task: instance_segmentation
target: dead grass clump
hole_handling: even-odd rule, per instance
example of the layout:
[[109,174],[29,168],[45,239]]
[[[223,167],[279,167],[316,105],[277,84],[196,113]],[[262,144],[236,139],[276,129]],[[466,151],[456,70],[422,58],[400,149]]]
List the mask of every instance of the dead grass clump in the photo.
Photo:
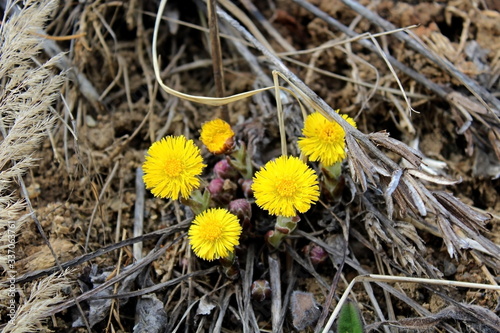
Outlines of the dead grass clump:
[[[47,313],[56,305],[62,302],[66,297],[63,293],[67,294],[71,287],[71,283],[66,276],[67,272],[62,274],[56,273],[40,280],[32,284],[29,293],[20,305],[15,314],[3,329],[3,332],[20,333],[37,331],[41,329],[46,325],[44,322],[47,318]],[[12,295],[4,295],[6,299],[12,299]],[[8,289],[8,286],[2,285],[3,288]]]
[[[37,33],[45,25],[47,18],[57,6],[57,1],[29,1],[23,4],[15,1],[5,3],[3,20],[0,29],[0,74],[2,86],[0,90],[0,134],[2,139],[0,146],[0,228],[3,232],[0,238],[0,264],[9,280],[15,281],[17,272],[16,262],[22,252],[18,247],[16,238],[26,222],[30,220],[30,215],[26,213],[27,204],[24,197],[28,195],[22,177],[37,163],[36,152],[52,127],[56,117],[51,108],[59,93],[63,80],[62,76],[54,74],[54,67],[60,57],[55,57],[41,64],[37,59],[40,53],[42,40]],[[55,292],[65,285],[60,278],[52,277],[39,284],[25,305],[16,309],[15,314],[11,312],[11,319],[5,331],[20,332],[36,329],[49,307],[63,298],[53,297]],[[9,295],[4,300],[16,301],[16,294],[14,284],[2,284],[2,295],[7,289]]]

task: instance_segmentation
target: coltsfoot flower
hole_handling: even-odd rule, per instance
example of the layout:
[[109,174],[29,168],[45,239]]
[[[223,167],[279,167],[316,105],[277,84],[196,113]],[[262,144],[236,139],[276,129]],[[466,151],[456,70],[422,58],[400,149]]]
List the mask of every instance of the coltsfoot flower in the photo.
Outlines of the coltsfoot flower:
[[168,136],[158,141],[154,142],[148,150],[143,167],[144,174],[143,179],[146,186],[156,197],[169,198],[175,200],[180,197],[187,198],[193,190],[199,186],[200,182],[198,177],[205,166],[199,148],[194,144],[193,140],[188,140],[183,136]]
[[[330,166],[341,161],[346,157],[345,144],[345,132],[337,122],[329,120],[319,112],[308,115],[304,123],[304,127],[302,131],[303,137],[299,138],[298,145],[302,152],[308,156],[311,161],[319,161],[325,166]],[[352,126],[356,127],[355,121],[347,115],[340,115]],[[336,110],[337,114],[340,111]]]
[[314,170],[310,168],[297,157],[280,156],[280,157],[267,163],[258,171],[253,179],[252,189],[258,206],[269,211],[270,214],[288,217],[294,217],[298,212],[303,213],[309,210],[310,206],[318,200],[319,192],[318,178]]
[[211,208],[196,216],[188,232],[189,240],[195,254],[199,257],[206,260],[212,260],[229,257],[233,253],[235,245],[239,245],[239,238],[241,234],[242,228],[239,223],[237,216],[231,213],[226,209],[220,208]]
[[234,132],[229,124],[223,120],[219,119],[217,119],[204,123],[201,128],[200,139],[210,152],[214,154],[220,154],[229,153],[233,150],[234,146]]

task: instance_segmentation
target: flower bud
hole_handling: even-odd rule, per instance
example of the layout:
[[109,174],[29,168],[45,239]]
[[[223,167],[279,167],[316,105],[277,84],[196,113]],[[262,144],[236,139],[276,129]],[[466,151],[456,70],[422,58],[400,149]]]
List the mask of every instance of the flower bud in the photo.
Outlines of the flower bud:
[[207,187],[207,189],[210,193],[213,200],[217,202],[222,204],[226,204],[230,202],[234,196],[235,191],[237,186],[228,179],[224,180],[220,178],[214,178]]
[[307,245],[303,248],[303,252],[308,255],[310,259],[312,264],[316,266],[324,262],[328,257],[328,253],[320,246],[312,243],[313,244]]
[[244,230],[246,228],[245,227],[249,225],[252,215],[252,211],[251,206],[248,200],[244,199],[237,199],[235,200],[234,200],[229,203],[228,210],[235,215],[240,219],[240,222],[243,227]]
[[234,148],[235,143],[234,138],[235,133],[234,132],[229,124],[223,120],[219,119],[216,119],[211,121],[204,123],[201,128],[200,139],[210,152],[214,154],[230,154]]
[[236,180],[239,176],[239,174],[237,170],[229,163],[227,159],[223,159],[215,164],[213,168],[214,173],[217,178],[225,179],[229,179]]
[[251,295],[254,300],[261,302],[271,297],[271,290],[270,285],[268,281],[263,279],[261,279],[253,282],[251,286]]
[[245,197],[246,198],[248,199],[253,198],[253,191],[251,188],[253,181],[252,179],[240,179],[238,182],[240,186]]
[[211,180],[207,188],[207,189],[211,194],[213,196],[217,195],[221,192],[223,191],[224,180],[220,178],[215,178]]

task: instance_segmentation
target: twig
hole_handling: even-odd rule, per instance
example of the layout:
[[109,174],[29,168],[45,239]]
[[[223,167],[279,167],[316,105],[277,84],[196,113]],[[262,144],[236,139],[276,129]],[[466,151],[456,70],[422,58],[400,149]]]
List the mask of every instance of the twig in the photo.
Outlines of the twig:
[[[287,260],[287,264],[286,268],[287,275],[286,279],[287,283],[287,288],[283,299],[279,325],[278,327],[282,327],[287,317],[286,314],[289,308],[290,300],[295,287],[297,282],[298,276],[296,266],[293,265],[294,261],[290,260]],[[290,248],[292,247],[287,247]]]
[[[136,168],[136,177],[135,181],[136,189],[136,197],[134,213],[134,223],[133,236],[138,237],[143,234],[144,214],[145,190],[143,179],[143,175],[142,168]],[[142,252],[143,246],[142,242],[138,242],[133,245],[133,256],[136,261],[142,259]]]
[[224,317],[227,310],[229,306],[229,301],[234,292],[234,288],[225,288],[222,293],[219,308],[219,314],[213,330],[215,332],[221,332],[222,330],[222,326]]
[[[55,252],[42,226],[35,213],[26,187],[23,179],[19,174],[18,181],[22,190],[23,195],[27,205],[31,213],[31,216],[33,219],[39,232],[50,251],[59,270],[62,276],[65,276],[65,272],[59,260],[58,256]],[[91,328],[89,323],[79,302],[73,289],[71,288],[72,300],[77,307],[81,315],[82,315],[83,321],[89,333],[91,332]],[[17,279],[16,278],[16,283],[19,283]]]
[[149,294],[155,292],[157,292],[167,287],[175,285],[183,281],[194,277],[201,276],[206,276],[217,271],[218,267],[214,266],[207,269],[189,273],[174,278],[168,281],[159,283],[149,287],[129,292],[118,293],[109,295],[97,295],[93,297],[89,297],[88,300],[95,299],[109,299],[137,297]]
[[[246,262],[244,273],[242,276],[242,285],[241,290],[243,301],[243,314],[242,318],[244,333],[249,332],[255,332],[259,331],[259,327],[257,322],[251,300],[251,293],[250,295],[253,273],[254,269],[255,251],[254,245],[250,244],[246,253],[245,263]],[[247,329],[245,332],[245,327]]]
[[342,306],[345,302],[350,291],[356,282],[377,282],[396,283],[400,282],[413,283],[418,283],[436,285],[483,289],[500,291],[500,286],[484,284],[464,282],[460,281],[442,280],[421,278],[381,275],[369,274],[367,275],[360,275],[353,279],[344,292],[344,293],[330,317],[322,332],[324,333],[328,333]]
[[98,209],[100,203],[106,191],[115,175],[119,165],[119,161],[117,161],[114,166],[111,172],[108,176],[96,202],[93,210],[91,216],[87,230],[86,239],[84,248],[84,252],[87,252],[90,236],[91,231],[94,219]]
[[275,252],[268,254],[268,261],[270,280],[272,295],[271,313],[272,317],[272,333],[280,333],[282,330],[280,325],[281,319],[282,301],[281,288],[280,267],[280,263],[279,258]]
[[[248,12],[252,14],[255,18],[267,31],[281,46],[285,51],[290,52],[296,52],[295,48],[274,28],[253,3],[252,1],[248,0],[242,0],[241,2]],[[273,49],[268,47],[271,51]]]
[[[207,6],[209,29],[210,42],[212,59],[214,81],[216,97],[225,97],[224,79],[222,55],[219,32],[218,19],[215,11],[217,0],[207,0]],[[226,122],[230,121],[229,111],[227,105],[223,105],[219,107],[220,109],[220,118]]]
[[272,52],[274,52],[272,47],[267,40],[261,33],[259,29],[255,26],[252,20],[247,16],[243,10],[242,10],[232,2],[227,0],[219,0],[219,3],[225,8],[241,22],[264,46]]
[[325,321],[327,316],[333,299],[345,264],[348,251],[349,237],[349,233],[350,219],[348,214],[344,220],[338,219],[342,227],[343,233],[343,245],[341,261],[338,266],[331,285],[329,289],[328,295],[327,295],[323,306],[323,310],[318,320],[315,328],[315,332],[319,332]]
[[53,315],[70,307],[76,304],[74,302],[80,302],[86,300],[90,298],[96,294],[112,285],[119,282],[123,280],[128,276],[144,268],[165,253],[171,246],[185,237],[185,234],[181,234],[180,236],[173,240],[170,244],[163,247],[159,249],[151,251],[148,255],[133,265],[127,270],[123,274],[116,276],[93,289],[79,296],[74,300],[70,300],[59,305],[51,309],[46,315],[49,316]]
[[[63,263],[60,266],[64,269],[71,267],[76,266],[96,258],[123,247],[132,245],[136,243],[166,235],[170,235],[186,229],[189,225],[191,221],[186,221],[174,225],[165,229],[158,230],[138,237],[130,238],[125,240],[102,248],[90,253],[88,253]],[[20,284],[32,281],[40,277],[48,275],[55,272],[59,269],[58,265],[54,267],[27,273],[16,279],[16,283]],[[1,284],[7,284],[9,281],[2,281]]]

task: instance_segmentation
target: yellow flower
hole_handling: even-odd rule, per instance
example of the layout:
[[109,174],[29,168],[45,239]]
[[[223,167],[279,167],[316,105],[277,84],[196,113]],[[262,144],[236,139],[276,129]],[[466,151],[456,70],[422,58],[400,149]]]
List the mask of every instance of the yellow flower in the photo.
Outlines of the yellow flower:
[[270,214],[291,217],[295,216],[298,212],[303,213],[307,211],[313,203],[317,201],[319,196],[319,190],[318,181],[316,173],[297,157],[280,156],[280,157],[269,162],[256,173],[253,179],[252,189],[258,206],[269,211]]
[[235,134],[228,123],[220,119],[216,119],[211,121],[204,123],[201,128],[200,139],[210,152],[214,154],[218,154],[229,153],[233,149],[234,141],[234,136]]
[[198,147],[194,144],[193,140],[188,140],[183,136],[168,136],[158,141],[153,143],[149,149],[143,167],[144,174],[143,179],[147,188],[157,197],[169,198],[176,200],[180,196],[185,198],[189,197],[191,191],[199,186],[200,182],[198,177],[205,166]]
[[[341,161],[346,157],[345,144],[345,133],[341,126],[334,121],[331,121],[317,111],[306,118],[302,132],[304,137],[298,139],[298,145],[302,152],[309,157],[310,161],[319,161],[325,166],[330,166]],[[356,127],[355,121],[347,115],[341,115],[345,120],[354,127]],[[337,114],[340,111],[336,110]]]
[[219,208],[211,208],[196,216],[188,232],[190,243],[195,254],[199,257],[206,260],[211,260],[228,257],[234,250],[234,246],[239,244],[239,238],[242,232],[242,228],[239,223],[237,216],[231,213],[227,209]]

